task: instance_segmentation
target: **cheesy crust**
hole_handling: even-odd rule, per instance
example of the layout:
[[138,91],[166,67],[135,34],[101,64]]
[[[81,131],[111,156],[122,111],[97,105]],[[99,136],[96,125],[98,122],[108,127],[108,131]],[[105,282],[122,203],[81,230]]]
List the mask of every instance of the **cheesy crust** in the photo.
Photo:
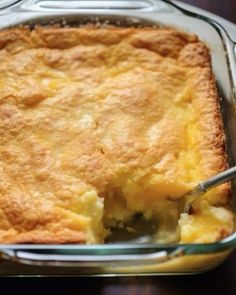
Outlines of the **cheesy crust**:
[[[165,223],[175,223],[177,212],[175,206],[167,200],[169,196],[177,198],[196,185],[199,181],[227,168],[224,146],[224,138],[214,77],[212,73],[209,49],[195,36],[186,34],[171,28],[128,28],[87,26],[78,28],[39,27],[31,31],[27,28],[17,28],[0,31],[0,137],[0,243],[102,243],[108,233],[107,229],[116,222],[125,222],[139,211],[147,218],[157,216],[162,223],[158,229],[169,232]],[[181,236],[180,242],[211,242],[230,234],[233,229],[233,216],[229,208],[229,185],[223,185],[205,196],[191,216],[182,216],[179,223]],[[213,235],[207,235],[208,224],[212,224]],[[214,214],[219,215],[219,209],[222,213],[220,222]]]

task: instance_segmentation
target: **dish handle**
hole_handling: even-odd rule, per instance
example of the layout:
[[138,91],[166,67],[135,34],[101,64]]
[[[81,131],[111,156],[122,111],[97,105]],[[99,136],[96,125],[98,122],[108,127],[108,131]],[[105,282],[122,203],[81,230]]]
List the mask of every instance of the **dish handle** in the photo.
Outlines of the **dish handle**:
[[42,251],[27,251],[12,249],[1,249],[0,254],[0,258],[29,265],[44,266],[76,267],[114,267],[137,266],[153,265],[165,262],[177,257],[185,255],[184,248],[178,248],[177,250],[173,250],[169,252],[165,250],[150,252],[152,253],[138,254],[100,254],[102,255],[94,254],[67,254],[58,252],[50,253],[45,253],[41,250]]
[[151,11],[156,11],[162,9],[167,6],[165,5],[162,0],[105,0],[107,1],[101,0],[56,0],[58,1],[52,0],[21,0],[19,5],[17,6],[19,10],[38,11],[54,12],[65,11],[93,11],[116,10],[140,11],[138,10]]

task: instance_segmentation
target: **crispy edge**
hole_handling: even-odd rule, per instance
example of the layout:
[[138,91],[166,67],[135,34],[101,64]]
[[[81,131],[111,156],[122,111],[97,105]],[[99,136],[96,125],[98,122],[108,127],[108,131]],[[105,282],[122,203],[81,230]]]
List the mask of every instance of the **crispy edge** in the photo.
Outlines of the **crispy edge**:
[[[200,121],[200,127],[203,131],[203,135],[199,144],[199,148],[202,158],[201,164],[203,173],[205,178],[208,178],[228,168],[228,164],[226,150],[226,139],[224,131],[222,115],[220,109],[220,98],[217,89],[216,81],[212,70],[211,57],[208,47],[203,42],[199,41],[198,42],[186,45],[180,53],[178,60],[187,66],[197,68],[194,77],[194,104],[201,116]],[[220,196],[214,201],[211,197],[212,204],[216,201],[216,205],[225,204],[229,202],[231,193],[231,187],[229,183],[227,183],[217,188]]]

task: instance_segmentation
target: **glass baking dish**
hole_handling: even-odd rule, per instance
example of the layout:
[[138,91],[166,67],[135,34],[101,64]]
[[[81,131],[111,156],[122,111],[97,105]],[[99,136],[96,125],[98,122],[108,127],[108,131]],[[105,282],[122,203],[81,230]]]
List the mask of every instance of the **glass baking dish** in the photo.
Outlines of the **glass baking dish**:
[[[150,25],[172,26],[188,32],[197,34],[210,48],[212,56],[212,62],[218,85],[221,100],[220,100],[227,142],[227,149],[230,165],[236,165],[236,118],[234,109],[236,94],[236,44],[232,40],[236,30],[233,25],[226,22],[225,25],[220,24],[220,19],[210,17],[196,13],[195,9],[184,6],[178,2],[165,0],[99,1],[84,0],[79,1],[25,0],[21,1],[5,0],[0,3],[0,29],[18,25],[27,24],[33,26],[37,24],[42,25],[56,23],[63,25],[77,26],[87,22],[107,22],[117,25],[133,26]],[[204,244],[186,244],[168,245],[128,243],[122,244],[90,245],[0,245],[0,275],[5,276],[40,275],[47,276],[51,275],[80,276],[86,275],[95,276],[138,275],[183,274],[189,274],[202,272],[212,269],[224,261],[236,245],[236,232],[230,236],[216,243]],[[232,183],[233,197],[233,204],[236,198],[236,185]]]

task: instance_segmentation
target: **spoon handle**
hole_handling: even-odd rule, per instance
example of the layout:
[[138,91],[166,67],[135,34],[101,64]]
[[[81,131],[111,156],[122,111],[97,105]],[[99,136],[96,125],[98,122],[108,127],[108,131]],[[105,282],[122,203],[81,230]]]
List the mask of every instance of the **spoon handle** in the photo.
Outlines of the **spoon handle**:
[[228,169],[206,180],[199,183],[194,189],[187,193],[185,195],[181,202],[179,203],[180,208],[184,208],[184,210],[180,209],[184,212],[188,214],[190,209],[191,205],[197,198],[205,193],[211,189],[217,186],[233,179],[236,178],[236,166],[233,167]]
[[233,167],[228,169],[206,180],[201,182],[201,187],[204,192],[206,192],[210,189],[221,184],[231,180],[234,178],[236,178],[236,166]]

